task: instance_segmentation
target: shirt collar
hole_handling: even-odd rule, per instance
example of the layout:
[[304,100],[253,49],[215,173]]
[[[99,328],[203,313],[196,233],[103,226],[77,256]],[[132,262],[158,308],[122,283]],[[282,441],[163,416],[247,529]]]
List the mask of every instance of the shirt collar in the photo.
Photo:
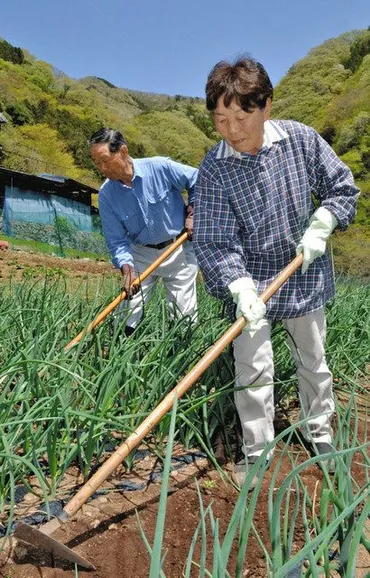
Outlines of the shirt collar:
[[[264,129],[263,142],[262,147],[271,148],[273,143],[277,142],[286,138],[288,138],[288,133],[279,126],[276,122],[270,120],[266,120],[264,124]],[[219,144],[216,156],[217,159],[227,158],[231,156],[238,158],[243,158],[243,153],[238,152],[230,145],[223,139]]]
[[139,177],[143,177],[143,173],[144,171],[142,170],[141,163],[137,161],[139,160],[131,157],[131,159],[133,163],[134,170],[133,179],[138,176]]

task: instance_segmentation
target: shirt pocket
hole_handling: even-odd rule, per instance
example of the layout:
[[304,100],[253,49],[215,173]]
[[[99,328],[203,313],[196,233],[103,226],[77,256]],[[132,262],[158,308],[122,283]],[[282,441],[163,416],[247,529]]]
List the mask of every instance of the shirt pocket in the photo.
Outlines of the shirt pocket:
[[120,215],[120,216],[124,222],[129,221],[132,219],[136,218],[140,213],[138,207],[125,207],[121,210]]
[[168,228],[171,228],[171,223],[174,216],[174,199],[169,188],[165,189],[157,189],[151,190],[147,197],[147,213],[149,220],[153,223],[158,223],[160,227],[164,225]]
[[141,213],[138,207],[131,206],[133,207],[126,207],[120,211],[120,218],[124,227],[133,239],[142,231],[145,226],[145,223]]
[[158,189],[154,187],[154,188],[147,192],[147,196],[148,202],[152,205],[157,204],[155,203],[160,203],[169,198],[170,192],[168,189]]

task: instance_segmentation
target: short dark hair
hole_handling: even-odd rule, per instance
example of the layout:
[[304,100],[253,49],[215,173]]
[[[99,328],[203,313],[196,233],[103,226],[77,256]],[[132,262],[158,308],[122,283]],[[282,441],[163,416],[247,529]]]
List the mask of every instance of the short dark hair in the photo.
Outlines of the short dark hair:
[[273,98],[273,87],[269,77],[262,64],[251,58],[247,57],[237,59],[234,63],[221,61],[216,64],[208,75],[206,86],[206,105],[208,110],[212,111],[216,109],[219,98],[223,96],[224,105],[228,107],[234,99],[239,104],[244,111],[249,112],[257,107],[263,109],[266,105],[267,98]]
[[114,153],[119,151],[122,145],[127,144],[122,134],[117,130],[105,127],[103,127],[94,133],[90,138],[88,142],[89,146],[90,147],[96,144],[104,143],[108,143],[110,152]]

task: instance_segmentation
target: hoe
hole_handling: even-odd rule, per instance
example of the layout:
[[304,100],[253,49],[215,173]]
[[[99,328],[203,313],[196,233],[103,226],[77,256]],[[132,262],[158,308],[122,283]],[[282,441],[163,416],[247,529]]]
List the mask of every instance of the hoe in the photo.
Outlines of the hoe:
[[[229,344],[238,336],[248,321],[241,315],[230,327],[210,348],[207,352],[174,388],[143,421],[139,426],[114,452],[108,459],[80,489],[66,505],[58,517],[54,518],[37,529],[21,522],[17,525],[14,536],[22,541],[62,559],[69,561],[87,569],[94,570],[95,568],[91,563],[60,542],[50,536],[74,515],[96,491],[108,477],[172,407],[176,399],[181,398],[184,394],[196,381]],[[261,295],[262,300],[266,303],[301,265],[303,260],[302,253],[291,262],[265,290]]]
[[[127,298],[127,293],[124,289],[119,296],[115,299],[88,325],[86,329],[82,331],[65,346],[64,351],[67,352],[81,341],[82,337],[89,333],[103,321],[119,304],[119,303]],[[183,243],[188,239],[188,233],[184,232],[181,236],[172,243],[154,262],[133,281],[132,287],[138,287],[141,283],[146,278],[163,262]]]

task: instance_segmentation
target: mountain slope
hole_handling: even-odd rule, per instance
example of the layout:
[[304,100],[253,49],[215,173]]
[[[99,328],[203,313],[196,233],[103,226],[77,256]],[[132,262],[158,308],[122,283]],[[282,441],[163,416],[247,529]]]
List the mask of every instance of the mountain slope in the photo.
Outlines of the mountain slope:
[[[57,137],[70,155],[74,168],[90,178],[96,178],[88,155],[86,141],[92,132],[103,125],[115,126],[131,137],[129,143],[138,154],[167,154],[194,164],[199,164],[204,153],[217,139],[202,99],[154,94],[119,88],[103,78],[87,77],[77,81],[54,69],[51,64],[36,59],[26,51],[0,40],[0,109],[10,122],[0,135],[0,141],[7,152],[7,130],[13,142],[13,153],[9,153],[5,163],[13,169],[24,161],[16,160],[16,149],[23,136],[19,128],[30,124],[36,134],[38,124],[46,125],[55,130]],[[349,155],[348,163],[352,164],[357,177],[368,179],[366,148],[370,97],[369,69],[370,39],[369,29],[349,32],[312,49],[306,57],[294,64],[276,88],[272,115],[278,118],[292,118],[314,126],[343,155],[357,147],[357,154]],[[194,152],[182,152],[175,134],[177,120],[182,130],[192,141]],[[35,162],[25,163],[40,172]],[[153,110],[157,130],[153,134]],[[169,122],[169,111],[173,115]]]
[[[92,133],[103,125],[120,129],[127,139],[132,156],[167,155],[179,161],[198,166],[206,152],[218,139],[203,99],[155,94],[116,87],[106,79],[93,77],[74,80],[56,69],[49,63],[38,60],[26,51],[0,39],[0,110],[8,121],[0,132],[0,164],[9,168],[37,174],[44,172],[62,174],[96,187],[101,184],[101,176],[95,169],[89,156],[87,140]],[[351,31],[315,47],[302,59],[293,65],[275,89],[272,116],[276,118],[290,118],[314,126],[351,168],[362,191],[356,223],[364,228],[360,233],[362,241],[369,234],[364,231],[370,207],[370,29]]]

